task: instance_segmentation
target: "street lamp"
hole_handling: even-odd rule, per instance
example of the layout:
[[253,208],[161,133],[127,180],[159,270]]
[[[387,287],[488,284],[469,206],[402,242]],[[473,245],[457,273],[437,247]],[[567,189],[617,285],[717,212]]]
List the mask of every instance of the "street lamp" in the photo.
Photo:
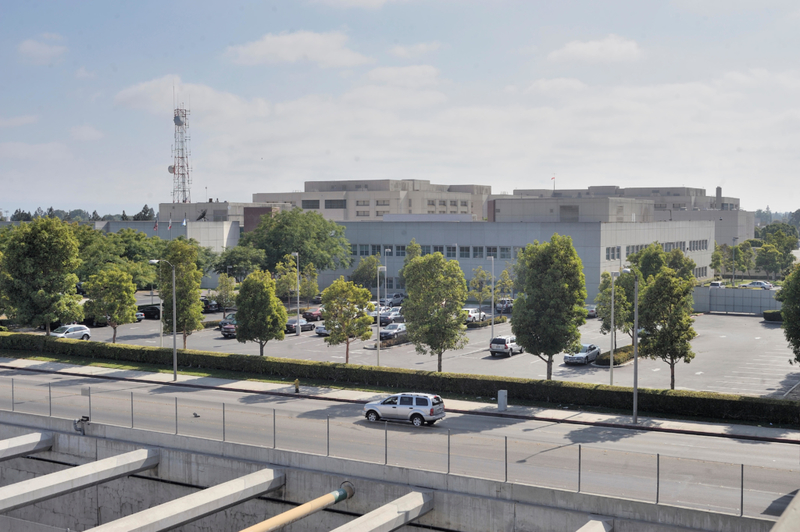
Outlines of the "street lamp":
[[296,336],[300,336],[301,332],[300,321],[300,281],[299,258],[299,252],[293,252],[290,254],[296,258],[297,282],[297,311],[296,332]]
[[[380,293],[380,272],[386,272],[387,270],[386,266],[378,266],[376,275],[377,289],[376,300],[377,298],[377,312],[376,316],[377,332],[377,366],[380,366],[380,350],[381,344],[380,333],[381,325],[380,320],[381,316]],[[386,298],[386,292],[385,295]]]
[[610,364],[610,385],[613,386],[614,351],[615,347],[615,279],[620,276],[620,272],[611,272],[612,283],[611,300],[611,333]]
[[491,270],[492,278],[492,298],[491,309],[492,313],[491,324],[491,337],[494,338],[494,325],[495,303],[495,299],[494,276],[494,269],[495,257],[492,255],[488,257],[492,263],[492,272]]
[[634,334],[633,338],[634,354],[634,365],[633,388],[633,423],[638,424],[638,338],[639,334],[638,327],[638,288],[639,280],[638,273],[628,268],[623,270],[624,273],[634,273],[635,279],[635,284],[634,297],[635,301],[634,322]]
[[[148,262],[151,264],[157,264],[160,262],[165,262],[172,267],[172,293],[173,335],[173,381],[177,381],[177,341],[176,332],[177,328],[176,309],[176,283],[175,285],[176,272],[175,265],[166,260],[162,259],[159,260],[155,259]],[[162,332],[162,347],[163,345],[163,316],[161,310],[161,302],[160,304],[160,313]],[[160,301],[161,299],[161,293],[160,295]]]

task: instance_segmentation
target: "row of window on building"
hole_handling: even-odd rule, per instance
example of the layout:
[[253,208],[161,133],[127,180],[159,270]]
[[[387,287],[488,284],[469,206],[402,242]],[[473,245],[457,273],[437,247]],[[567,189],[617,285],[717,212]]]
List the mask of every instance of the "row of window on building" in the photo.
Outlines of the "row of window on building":
[[694,269],[693,272],[695,277],[698,278],[704,278],[708,276],[708,267],[704,266],[705,267],[699,267]]
[[[421,245],[422,256],[438,252],[443,254],[446,258],[477,259],[492,257],[500,259],[511,259],[522,247],[500,246],[478,246],[436,245]],[[356,256],[365,256],[376,255],[405,257],[406,253],[406,245],[385,245],[351,244],[351,255]]]
[[[324,202],[324,209],[347,209],[347,199],[326,199]],[[445,207],[456,207],[469,208],[469,201],[465,200],[438,200],[438,206]],[[303,199],[301,202],[301,207],[306,210],[320,210],[320,199]],[[390,207],[390,199],[378,199],[374,201],[376,207]],[[356,207],[367,207],[371,206],[371,200],[367,199],[363,200],[356,200]],[[428,199],[427,202],[428,207],[437,206],[437,200]],[[412,207],[412,199],[408,199],[408,208]],[[428,210],[429,214],[435,212]],[[368,211],[357,211],[360,212],[370,212]],[[451,211],[452,214],[457,211]]]
[[[686,241],[670,242],[661,243],[662,251],[668,252],[674,249],[679,249],[683,252],[690,251],[699,251],[708,250],[708,239],[689,241],[688,246]],[[620,246],[606,247],[606,260],[618,260],[622,258]],[[626,250],[625,257],[639,252],[648,247],[650,244],[642,244],[640,245],[630,245],[626,246]]]

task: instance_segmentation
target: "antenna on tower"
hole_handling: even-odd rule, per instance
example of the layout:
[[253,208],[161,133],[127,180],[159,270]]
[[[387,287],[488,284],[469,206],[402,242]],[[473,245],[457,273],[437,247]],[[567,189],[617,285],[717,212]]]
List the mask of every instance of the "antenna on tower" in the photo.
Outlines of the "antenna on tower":
[[173,164],[168,167],[168,171],[173,175],[173,203],[191,203],[191,196],[190,192],[191,180],[189,160],[190,152],[189,145],[190,137],[188,133],[189,122],[188,119],[190,112],[182,103],[175,106],[173,120],[175,130],[174,145],[172,150]]

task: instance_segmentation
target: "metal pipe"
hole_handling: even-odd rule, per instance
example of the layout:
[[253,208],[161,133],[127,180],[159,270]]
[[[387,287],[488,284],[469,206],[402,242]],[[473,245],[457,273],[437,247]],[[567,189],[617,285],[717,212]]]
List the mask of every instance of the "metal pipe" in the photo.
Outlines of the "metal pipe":
[[131,397],[131,427],[133,430],[134,426],[134,403],[133,392],[130,393]]
[[178,399],[179,398],[175,397],[175,433],[177,436],[178,432]]
[[349,482],[344,482],[339,489],[333,491],[325,495],[252,526],[242,530],[239,532],[271,532],[282,528],[292,523],[344,500],[351,498],[355,493],[354,486]]
[[273,409],[273,449],[276,449],[276,412],[274,408]]
[[52,394],[51,383],[48,383],[48,387],[49,407],[49,416],[52,417]]
[[384,465],[388,465],[388,422],[385,421],[385,458]]
[[222,403],[222,441],[224,442],[226,441],[225,424],[225,403]]
[[175,266],[167,261],[166,262],[172,266],[172,291],[173,329],[173,380],[177,382],[177,340],[176,333],[177,329],[176,306],[176,293],[177,289],[176,284],[176,270]]
[[505,473],[505,477],[504,482],[508,483],[508,441],[507,436],[504,436],[504,442],[505,450],[504,455]]
[[14,378],[12,378],[11,381],[11,409],[13,413],[15,410],[15,405],[14,394],[15,390],[14,385]]
[[330,456],[330,415],[327,415],[327,447],[326,456]]
[[656,504],[660,503],[659,502],[660,494],[660,454],[657,454],[657,473],[656,500]]
[[634,296],[635,300],[634,321],[634,337],[633,341],[634,351],[634,364],[633,387],[633,424],[638,424],[638,340],[639,334],[638,330],[639,302],[638,298],[639,284],[639,280],[638,273],[635,272],[635,291]]
[[451,431],[452,430],[448,429],[447,444],[447,474],[450,474],[451,466]]
[[578,481],[577,492],[580,493],[581,485],[581,446],[579,443],[578,448]]
[[740,502],[740,517],[743,516],[744,494],[744,464],[741,464],[741,479]]

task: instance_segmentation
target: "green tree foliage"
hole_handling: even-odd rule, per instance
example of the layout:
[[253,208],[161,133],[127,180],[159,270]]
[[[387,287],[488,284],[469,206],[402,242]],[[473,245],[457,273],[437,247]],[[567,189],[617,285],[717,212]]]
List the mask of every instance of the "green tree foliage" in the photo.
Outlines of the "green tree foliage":
[[176,315],[177,325],[175,330],[183,336],[183,348],[186,349],[187,339],[192,332],[203,328],[203,305],[200,299],[200,283],[203,275],[196,266],[198,247],[185,240],[173,240],[167,244],[164,255],[164,259],[159,264],[159,288],[161,297],[163,301],[163,312],[162,317],[165,332],[171,333],[173,329],[172,310],[172,269],[171,264],[175,266],[176,298]]
[[288,319],[286,309],[275,295],[275,283],[268,272],[258,270],[248,275],[243,282],[236,298],[237,311],[236,316],[236,338],[241,344],[250,341],[258,342],[260,349],[260,356],[263,356],[264,347],[269,340],[282,340]]
[[292,294],[296,292],[298,280],[297,277],[297,267],[296,258],[289,254],[283,257],[283,261],[279,262],[275,267],[274,277],[276,282],[276,294],[281,298],[286,298],[287,304]]
[[11,215],[10,220],[13,221],[31,221],[33,218],[32,213],[18,209]]
[[300,294],[301,298],[305,298],[308,304],[309,300],[319,293],[318,274],[313,263],[307,263],[303,268],[301,274]]
[[113,265],[91,276],[85,285],[88,301],[85,305],[87,315],[98,317],[105,316],[108,324],[113,330],[112,343],[116,343],[117,329],[120,324],[132,323],[136,321],[135,315],[137,308],[135,296],[136,289],[130,274]]
[[419,245],[413,237],[412,239],[406,247],[406,254],[403,262],[403,266],[400,270],[398,275],[400,280],[401,286],[405,286],[405,282],[404,271],[405,267],[409,262],[415,258],[422,256],[422,249],[420,243]]
[[751,246],[748,242],[744,242],[734,247],[735,249],[735,266],[738,271],[747,272],[753,269],[754,265],[754,253]]
[[58,320],[63,322],[78,321],[83,318],[83,310],[80,304],[81,297],[76,294],[77,277],[74,272],[80,264],[78,253],[79,245],[69,225],[54,218],[39,218],[31,222],[14,227],[7,238],[0,268],[0,289],[19,324],[37,326],[44,325],[49,336],[50,323]]
[[644,356],[654,359],[658,358],[670,365],[671,379],[670,383],[671,389],[675,389],[675,365],[679,360],[688,363],[695,357],[689,342],[697,335],[692,327],[693,319],[691,318],[693,281],[677,275],[673,269],[666,267],[648,283],[643,292],[640,305],[640,325],[643,331],[640,343],[640,353]]
[[628,261],[641,275],[645,280],[656,275],[665,267],[673,268],[678,276],[687,279],[693,279],[696,264],[678,249],[674,249],[668,252],[664,252],[661,245],[656,242],[651,244],[639,252],[628,256]]
[[[362,257],[357,266],[352,273],[350,277],[355,284],[367,289],[371,289],[375,287],[378,280],[377,276],[378,268],[381,264],[379,255],[368,256]],[[384,275],[382,274],[379,281],[382,282]]]
[[145,221],[154,220],[155,216],[155,213],[153,209],[149,207],[146,203],[141,211],[133,216],[133,220],[138,221]]
[[236,303],[235,283],[235,279],[223,273],[218,276],[218,283],[215,295],[215,299],[221,308],[223,313],[223,318],[227,318],[227,310],[232,307]]
[[372,334],[371,326],[373,321],[368,312],[375,309],[370,301],[371,295],[368,289],[362,288],[351,282],[344,281],[344,277],[340,277],[322,292],[322,304],[324,308],[322,315],[325,327],[330,334],[324,341],[330,345],[339,345],[343,343],[346,345],[346,351],[345,364],[349,363],[349,346],[355,339],[368,340]]
[[501,273],[495,285],[496,294],[496,298],[510,298],[513,288],[514,284],[508,269],[504,269]]
[[798,228],[789,224],[781,222],[777,222],[758,228],[760,227],[755,228],[755,237],[769,242],[768,235],[774,234],[780,231],[785,235],[794,239],[793,247],[790,249],[797,249],[797,241],[800,236],[798,233]]
[[458,262],[454,260],[448,261],[438,252],[413,259],[405,267],[406,290],[409,297],[403,304],[403,313],[407,327],[409,341],[413,342],[418,353],[436,355],[438,360],[438,371],[442,372],[442,356],[445,351],[462,348],[467,342],[464,323],[465,314],[462,308],[467,298],[467,284]]
[[265,268],[273,272],[276,264],[282,260],[284,256],[293,252],[299,252],[301,269],[310,261],[320,270],[332,270],[349,266],[351,262],[350,245],[344,235],[344,227],[326,219],[319,213],[295,208],[294,210],[281,212],[274,216],[264,215],[256,229],[244,235],[240,243],[264,250],[266,254]]
[[214,271],[219,274],[226,274],[234,276],[237,281],[241,281],[251,272],[264,268],[266,255],[263,249],[258,249],[241,244],[227,249],[221,253],[214,265]]
[[796,228],[800,233],[800,209],[799,209],[789,214],[788,224]]
[[785,337],[794,354],[794,359],[789,361],[789,364],[800,363],[800,267],[795,266],[785,280],[782,289],[775,294],[775,299],[782,303],[781,313],[783,320],[782,326],[784,330]]
[[552,380],[553,357],[560,352],[577,352],[580,348],[580,334],[578,327],[585,322],[586,314],[584,305],[587,294],[582,264],[569,236],[554,234],[549,242],[528,244],[518,257],[518,275],[525,281],[523,292],[515,301],[512,312],[512,330],[516,336],[518,344],[547,363],[547,380]]
[[783,255],[777,247],[771,244],[765,244],[759,248],[755,263],[757,268],[770,274],[772,274],[772,278],[775,279],[777,275],[784,267],[784,259]]
[[491,301],[492,295],[492,282],[491,273],[483,269],[484,268],[480,266],[473,269],[473,276],[469,283],[469,289],[468,296],[476,300],[480,309],[485,301]]
[[[634,316],[633,316],[634,282],[633,275],[623,275],[618,277],[614,283],[614,329],[623,332],[633,338]],[[612,283],[611,274],[607,272],[602,272],[598,294],[595,299],[597,306],[597,315],[600,320],[602,333],[607,334],[611,332],[611,298],[612,294],[611,287]]]

